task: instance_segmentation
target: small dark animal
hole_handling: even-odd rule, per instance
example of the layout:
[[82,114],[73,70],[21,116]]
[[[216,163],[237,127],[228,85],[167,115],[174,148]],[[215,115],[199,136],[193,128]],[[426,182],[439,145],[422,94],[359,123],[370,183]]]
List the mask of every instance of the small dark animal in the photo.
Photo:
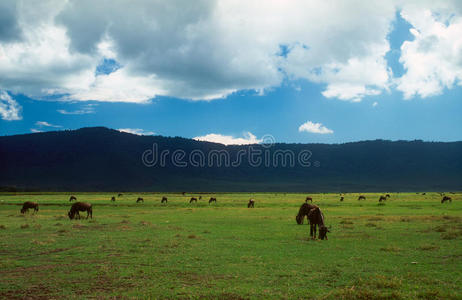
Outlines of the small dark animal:
[[140,197],[138,197],[138,200],[137,198],[136,203],[143,202],[144,204],[144,199]]
[[211,204],[213,202],[215,202],[216,204],[217,201],[215,197],[211,197],[208,203]]
[[23,215],[26,211],[27,213],[29,209],[34,209],[34,213],[39,211],[39,207],[38,203],[34,202],[26,201],[28,202],[24,202],[24,203],[21,210],[20,211]]
[[304,217],[307,216],[311,209],[315,208],[318,206],[311,204],[305,203],[301,205],[298,213],[296,216],[296,220],[297,224],[302,225],[304,221]]
[[385,197],[390,198],[391,197],[390,194],[386,194]]
[[340,198],[341,203],[342,202],[344,201],[344,197],[342,195]]
[[199,200],[202,200],[202,196],[199,196]]
[[379,202],[386,201],[387,200],[386,196],[382,196],[384,195],[380,196],[379,201]]
[[441,203],[443,203],[447,201],[451,202],[452,204],[452,198],[448,196],[444,196],[441,201]]
[[120,193],[119,192],[118,197],[122,197],[123,195],[124,194]]
[[182,192],[183,197],[184,196],[186,192]]
[[358,202],[360,200],[366,200],[366,197],[362,195],[361,194],[358,198]]
[[189,203],[192,203],[194,200],[197,204],[197,198],[193,197],[191,197]]
[[255,201],[253,200],[255,199],[249,199],[248,206],[248,208],[254,208]]
[[317,207],[311,209],[308,214],[307,216],[310,224],[310,235],[314,240],[316,237],[316,226],[319,226],[319,235],[318,237],[323,240],[325,238],[327,241],[327,232],[330,232],[324,224],[324,217],[319,207],[315,206]]
[[312,197],[307,196],[305,200],[305,201],[307,204],[309,200],[312,204],[313,200]]
[[113,195],[111,198],[112,203],[113,202],[117,201],[116,200],[116,199]]
[[327,236],[327,232],[331,232],[330,231],[326,226],[320,226],[319,229],[319,238],[322,240],[326,239],[327,240],[328,240]]
[[69,202],[70,202],[78,199],[74,196],[72,194],[70,198],[69,197]]
[[167,203],[168,201],[167,197],[163,196],[161,200],[161,203],[165,203],[163,202]]
[[422,192],[422,195],[426,195],[425,191],[423,194]]
[[78,216],[78,219],[80,219],[80,216],[79,211],[86,211],[87,213],[87,220],[88,218],[88,217],[92,218],[92,205],[89,203],[81,202],[77,202],[72,205],[70,210],[68,213],[68,215],[71,220]]

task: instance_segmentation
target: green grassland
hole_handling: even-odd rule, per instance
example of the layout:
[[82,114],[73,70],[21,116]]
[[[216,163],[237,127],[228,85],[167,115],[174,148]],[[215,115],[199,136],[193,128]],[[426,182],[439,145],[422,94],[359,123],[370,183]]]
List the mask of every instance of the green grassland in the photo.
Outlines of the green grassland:
[[[447,194],[453,198],[452,203],[440,204],[440,194],[394,193],[383,205],[378,203],[379,194],[364,194],[368,200],[357,201],[358,194],[345,194],[345,202],[339,202],[339,194],[311,194],[314,203],[320,206],[331,229],[327,241],[309,240],[309,225],[296,225],[295,216],[306,195],[298,194],[205,194],[198,203],[188,204],[191,194],[125,194],[112,204],[109,199],[116,194],[76,193],[78,200],[93,203],[93,220],[68,220],[67,213],[70,207],[69,194],[52,193],[30,194],[0,194],[0,298],[148,298],[253,299],[283,298],[348,299],[462,299],[462,194]],[[20,206],[24,201],[37,201],[41,205],[38,213],[19,214]],[[256,200],[255,209],[248,209],[246,205],[250,196]],[[211,195],[219,201],[209,206],[207,201]],[[162,195],[168,196],[168,204],[160,204]],[[142,196],[145,202],[136,204],[135,199]]]

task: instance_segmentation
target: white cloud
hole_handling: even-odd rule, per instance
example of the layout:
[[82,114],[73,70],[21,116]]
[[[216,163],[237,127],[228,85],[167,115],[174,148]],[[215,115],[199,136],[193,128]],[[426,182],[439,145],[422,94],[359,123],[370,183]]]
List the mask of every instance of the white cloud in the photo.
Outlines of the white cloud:
[[310,121],[307,121],[307,122],[301,125],[300,126],[298,130],[300,132],[304,132],[302,131],[320,134],[332,134],[333,132],[333,130],[329,129],[321,124],[322,123],[314,123]]
[[415,96],[419,96],[423,98],[435,95],[441,94],[445,88],[453,88],[455,84],[462,85],[462,16],[453,14],[449,16],[444,14],[434,14],[430,10],[413,6],[405,7],[401,13],[402,17],[412,24],[414,27],[411,31],[414,37],[414,41],[405,41],[401,47],[402,54],[400,60],[406,70],[405,74],[397,80],[397,89],[403,92],[405,99],[409,99]]
[[[285,78],[306,80],[325,85],[324,97],[350,101],[360,101],[363,97],[381,94],[395,84],[408,98],[418,95],[425,97],[460,83],[461,58],[461,17],[460,1],[319,1],[315,0],[265,1],[265,5],[255,0],[196,0],[154,1],[142,0],[131,3],[119,0],[100,0],[96,6],[92,0],[47,0],[34,2],[20,0],[2,2],[4,14],[0,10],[0,26],[9,29],[0,33],[0,89],[21,93],[37,99],[51,95],[73,100],[115,101],[144,103],[157,96],[167,96],[200,100],[220,99],[239,90],[254,90],[261,93],[281,84]],[[387,38],[397,9],[402,9],[403,17],[415,27],[416,39],[403,45],[401,60],[407,71],[396,83],[384,57],[390,48]],[[121,68],[110,74],[95,75],[95,70],[103,58],[112,58],[120,64]],[[285,46],[287,51],[281,56],[281,46]]]
[[34,124],[37,126],[42,127],[47,127],[60,128],[63,126],[58,125],[54,125],[45,121],[38,121]]
[[373,102],[372,106],[374,107],[378,106],[378,102],[376,101],[374,102]]
[[38,129],[32,128],[29,130],[33,133],[37,133],[44,132]]
[[236,137],[218,134],[213,133],[202,136],[195,137],[193,138],[194,140],[203,141],[218,143],[226,145],[237,145],[256,144],[260,143],[264,140],[258,138],[250,132],[246,132],[245,134],[244,132],[244,137]]
[[4,91],[0,91],[0,115],[3,120],[11,121],[16,120],[21,120],[22,116],[20,114],[22,108],[16,101],[12,99],[10,95]]
[[57,112],[58,112],[65,115],[75,115],[90,114],[95,113],[95,111],[94,104],[89,104],[84,106],[80,109],[75,110],[71,111],[66,110],[62,109],[57,110]]
[[156,133],[152,131],[147,131],[143,129],[135,128],[121,128],[116,130],[128,133],[138,135],[153,135]]

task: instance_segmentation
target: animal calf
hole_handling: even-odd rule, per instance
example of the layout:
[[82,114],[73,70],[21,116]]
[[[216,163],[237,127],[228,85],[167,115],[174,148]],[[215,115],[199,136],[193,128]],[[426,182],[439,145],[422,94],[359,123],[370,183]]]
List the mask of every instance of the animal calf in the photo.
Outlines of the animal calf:
[[310,210],[307,216],[310,224],[310,235],[314,240],[316,237],[316,227],[319,226],[319,235],[318,237],[322,240],[325,238],[327,241],[327,232],[330,232],[327,228],[324,223],[324,217],[319,207],[315,207]]
[[29,208],[34,209],[34,212],[38,212],[39,211],[39,207],[38,203],[34,202],[26,201],[28,202],[24,202],[24,203],[21,210],[20,211],[23,215],[26,212],[28,212]]
[[448,196],[444,196],[441,201],[441,203],[443,203],[447,201],[451,202],[452,204],[452,198]]
[[248,208],[254,208],[255,201],[253,200],[255,199],[249,199],[248,206]]

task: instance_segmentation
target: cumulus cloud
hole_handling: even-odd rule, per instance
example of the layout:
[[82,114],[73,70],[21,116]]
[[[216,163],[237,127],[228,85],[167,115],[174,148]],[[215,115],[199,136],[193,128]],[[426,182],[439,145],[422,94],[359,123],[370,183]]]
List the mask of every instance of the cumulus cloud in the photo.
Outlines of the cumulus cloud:
[[21,120],[22,116],[20,115],[22,107],[14,100],[13,100],[9,94],[4,91],[0,91],[0,115],[3,120],[11,121],[16,120]]
[[332,134],[333,132],[333,130],[329,129],[321,124],[322,123],[316,123],[309,121],[307,121],[307,122],[301,125],[300,126],[298,130],[300,131],[298,132],[303,132],[303,131],[312,133],[323,134]]
[[202,136],[194,137],[193,139],[200,141],[205,141],[223,144],[226,145],[237,145],[256,144],[260,143],[264,140],[258,138],[250,132],[245,132],[243,137],[236,137],[218,134],[213,133]]
[[128,133],[138,135],[154,135],[155,133],[155,132],[137,128],[121,128],[116,130]]
[[[0,89],[21,93],[38,99],[51,95],[73,100],[119,101],[141,103],[158,96],[166,96],[198,100],[209,100],[221,98],[240,90],[254,90],[260,92],[279,86],[285,79],[302,79],[325,85],[325,90],[321,93],[326,97],[349,101],[360,101],[363,97],[378,95],[396,85],[407,97],[432,95],[460,83],[460,8],[460,1],[443,1],[441,5],[434,5],[434,1],[319,1],[315,0],[265,1],[265,5],[255,0],[206,0],[138,1],[130,3],[120,0],[100,0],[96,6],[92,0],[46,0],[42,1],[6,0],[0,6]],[[401,61],[408,72],[398,81],[394,80],[384,57],[390,49],[387,37],[398,9],[406,20],[415,27],[416,39],[403,45]],[[111,59],[117,66],[113,73],[96,72],[104,59]]]
[[410,30],[414,37],[414,41],[405,41],[401,47],[401,53],[400,61],[407,72],[397,80],[398,84],[397,88],[404,93],[405,99],[409,99],[417,95],[423,98],[435,95],[441,94],[445,88],[453,88],[455,84],[462,85],[462,16],[451,13],[435,14],[428,9],[412,6],[404,7],[401,16],[415,27]]

